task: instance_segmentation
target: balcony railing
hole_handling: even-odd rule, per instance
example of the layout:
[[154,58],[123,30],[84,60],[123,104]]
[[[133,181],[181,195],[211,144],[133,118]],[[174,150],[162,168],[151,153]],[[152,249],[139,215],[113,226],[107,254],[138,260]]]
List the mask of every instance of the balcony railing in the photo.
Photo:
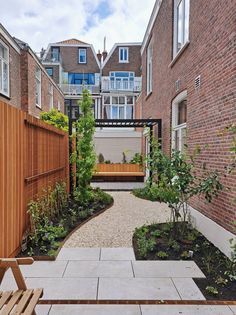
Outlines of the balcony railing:
[[62,63],[62,59],[60,54],[58,55],[54,54],[50,54],[50,52],[43,60],[42,58],[42,62],[45,63]]
[[84,85],[66,84],[60,84],[59,86],[62,91],[65,95],[71,96],[76,95],[81,95],[84,88],[90,91],[92,95],[93,94],[98,94],[100,91],[100,87],[96,85]]
[[142,85],[141,77],[136,77],[132,79],[124,78],[116,78],[112,79],[109,77],[102,77],[101,86],[102,91],[125,91],[140,92],[141,90],[141,83]]

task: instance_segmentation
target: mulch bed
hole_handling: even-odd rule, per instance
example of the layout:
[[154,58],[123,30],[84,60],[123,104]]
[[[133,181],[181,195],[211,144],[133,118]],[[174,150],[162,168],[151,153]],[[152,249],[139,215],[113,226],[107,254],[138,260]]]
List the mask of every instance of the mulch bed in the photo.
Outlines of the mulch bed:
[[[233,264],[230,259],[221,252],[200,233],[194,229],[189,227],[189,235],[187,239],[170,241],[169,242],[170,236],[173,232],[169,223],[164,223],[160,224],[149,225],[136,230],[133,237],[133,245],[137,261],[138,260],[193,260],[206,276],[206,279],[193,279],[205,297],[206,299],[213,300],[236,300],[236,263]],[[205,288],[209,286],[215,288],[218,292],[217,294],[211,293]],[[193,255],[191,258],[190,256],[193,251]],[[150,245],[150,240],[152,241]]]

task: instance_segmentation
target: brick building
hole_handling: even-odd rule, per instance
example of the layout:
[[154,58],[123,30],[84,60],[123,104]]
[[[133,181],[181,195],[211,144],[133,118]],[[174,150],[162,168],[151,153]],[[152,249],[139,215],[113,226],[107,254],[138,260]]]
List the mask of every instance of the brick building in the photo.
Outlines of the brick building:
[[12,37],[0,23],[0,100],[25,111],[34,116],[39,117],[41,111],[48,111],[52,108],[56,108],[63,112],[64,112],[64,95],[52,78],[48,75],[45,69],[36,55],[27,44],[18,39]]
[[78,102],[81,98],[83,86],[85,86],[90,90],[93,100],[95,113],[97,113],[100,107],[100,63],[92,45],[88,44],[76,39],[69,39],[59,42],[49,44],[46,50],[41,53],[42,62],[47,72],[55,81],[64,93],[65,99],[65,109],[67,114],[70,106],[73,108],[73,119],[79,114],[79,107],[77,106]]
[[[235,43],[236,38],[235,27],[235,3],[229,0],[219,3],[214,1],[166,0],[157,0],[154,7],[146,32],[141,49],[142,59],[142,91],[140,103],[143,118],[161,118],[163,123],[163,135],[162,142],[164,151],[170,155],[171,149],[183,150],[185,142],[191,151],[199,144],[203,149],[206,144],[209,148],[204,150],[198,163],[206,163],[210,169],[217,169],[222,172],[229,161],[229,148],[232,142],[232,136],[223,137],[218,134],[227,126],[236,122],[236,85],[235,80],[236,74]],[[235,202],[236,190],[236,174],[233,174],[226,179],[222,178],[223,183],[230,187],[230,191],[224,191],[210,205],[202,198],[195,198],[191,203],[193,216],[200,230],[204,233],[225,252],[229,253],[227,245],[235,227],[233,223],[236,219],[236,206]]]

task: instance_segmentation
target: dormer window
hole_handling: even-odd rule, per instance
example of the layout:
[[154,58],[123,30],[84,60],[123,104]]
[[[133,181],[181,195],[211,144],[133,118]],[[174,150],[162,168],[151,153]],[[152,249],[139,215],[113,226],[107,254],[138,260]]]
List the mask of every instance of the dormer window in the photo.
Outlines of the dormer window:
[[52,47],[51,49],[51,53],[52,61],[57,62],[59,61],[60,57],[60,49],[57,47]]
[[128,48],[126,47],[120,47],[119,50],[119,63],[127,63],[129,62],[128,57]]
[[80,48],[79,49],[79,63],[82,64],[86,64],[87,62],[87,50],[83,48],[84,49]]

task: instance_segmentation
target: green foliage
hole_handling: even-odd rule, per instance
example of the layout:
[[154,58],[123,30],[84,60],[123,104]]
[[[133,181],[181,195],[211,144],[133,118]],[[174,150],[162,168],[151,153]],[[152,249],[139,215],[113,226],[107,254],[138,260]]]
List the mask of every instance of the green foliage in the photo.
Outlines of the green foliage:
[[187,251],[183,251],[181,255],[180,254],[181,259],[185,260],[189,259],[189,253]]
[[109,160],[105,160],[104,163],[107,164],[111,164],[111,161]]
[[122,162],[123,164],[127,164],[127,160],[126,153],[124,152],[122,152]]
[[84,88],[82,96],[82,100],[79,104],[80,108],[80,118],[77,123],[78,140],[77,145],[77,154],[73,154],[72,161],[76,163],[76,175],[78,183],[78,186],[75,191],[74,194],[75,199],[83,204],[87,204],[91,201],[92,195],[92,190],[90,184],[93,174],[95,168],[96,160],[96,154],[94,149],[93,138],[95,130],[95,121],[92,109],[92,99],[89,91]]
[[161,259],[164,260],[168,258],[169,257],[168,253],[167,253],[163,251],[158,251],[160,252],[157,252],[156,256]]
[[207,286],[206,289],[207,293],[214,296],[218,295],[219,292],[218,292],[217,288],[216,288],[212,286]]
[[67,205],[68,199],[67,201],[66,183],[57,183],[54,189],[48,187],[40,197],[35,201],[31,201],[28,206],[28,213],[30,214],[31,226],[31,232],[29,236],[29,245],[28,254],[33,256],[33,248],[38,247],[41,252],[47,252],[48,248],[49,247],[54,250],[58,248],[59,244],[57,240],[65,236],[67,232],[62,225],[54,225],[50,220],[60,216]]
[[141,258],[146,258],[149,252],[154,250],[156,243],[155,239],[153,237],[149,238],[148,237],[146,234],[147,234],[149,230],[147,226],[143,226],[143,227],[135,229],[135,234],[137,238],[137,242],[138,252]]
[[223,276],[221,276],[217,277],[217,279],[215,281],[216,284],[223,286],[227,285],[228,281],[227,279],[222,277]]
[[62,113],[55,109],[52,109],[48,112],[42,112],[40,115],[40,119],[47,123],[56,127],[66,132],[68,132],[68,117]]
[[103,164],[105,160],[103,154],[101,153],[99,153],[98,158],[98,163],[102,164],[102,162]]
[[137,164],[141,166],[143,165],[143,158],[142,154],[139,153],[135,153],[135,154],[131,160],[130,163],[133,164]]

